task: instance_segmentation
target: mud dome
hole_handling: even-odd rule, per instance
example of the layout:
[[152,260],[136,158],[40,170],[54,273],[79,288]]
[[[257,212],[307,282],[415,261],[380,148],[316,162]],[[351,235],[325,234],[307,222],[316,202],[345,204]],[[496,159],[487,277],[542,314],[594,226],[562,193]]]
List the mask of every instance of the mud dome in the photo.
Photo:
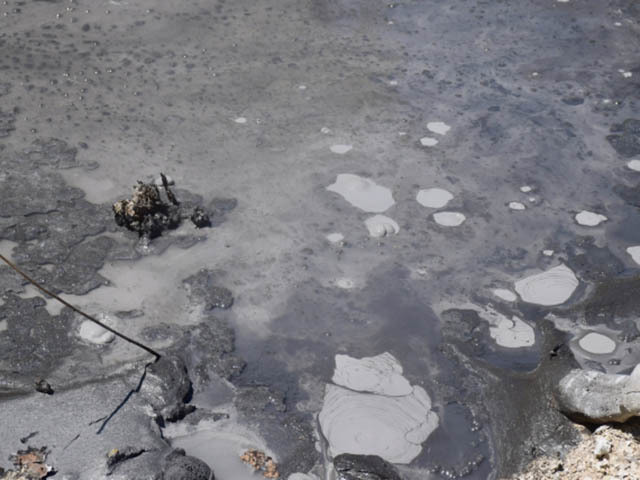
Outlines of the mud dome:
[[[161,353],[160,362],[120,337],[112,338],[0,265],[0,468],[14,468],[8,458],[27,445],[48,448],[57,479],[144,479],[187,470],[214,473],[219,480],[257,477],[239,458],[245,450],[261,450],[276,463],[280,478],[330,478],[339,452],[380,455],[405,480],[508,478],[542,453],[557,458],[580,439],[572,423],[554,408],[553,392],[563,374],[574,368],[626,375],[640,362],[640,188],[640,113],[637,99],[640,8],[632,0],[520,2],[377,2],[369,0],[251,0],[5,1],[0,10],[0,252],[56,294]],[[198,206],[209,215],[210,227],[198,228],[188,221],[152,240],[117,227],[110,205],[128,196],[136,182],[155,183],[162,171],[184,213]],[[107,455],[116,448],[120,462],[107,466]]]

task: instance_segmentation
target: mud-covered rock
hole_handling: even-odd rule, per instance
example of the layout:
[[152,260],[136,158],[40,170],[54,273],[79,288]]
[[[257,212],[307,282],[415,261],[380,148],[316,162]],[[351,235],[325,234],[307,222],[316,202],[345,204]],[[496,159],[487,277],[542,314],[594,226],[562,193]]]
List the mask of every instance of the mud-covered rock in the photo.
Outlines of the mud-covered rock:
[[23,299],[13,294],[5,295],[5,302],[0,310],[0,319],[6,321],[6,328],[0,336],[0,374],[17,375],[31,378],[30,382],[33,386],[34,377],[46,377],[60,360],[72,353],[75,342],[69,335],[73,319],[70,310],[63,310],[59,316],[53,318],[46,309],[44,300],[39,297]]
[[214,473],[206,463],[197,458],[185,455],[184,449],[175,449],[164,458],[163,465],[163,471],[162,480],[215,480]]
[[401,477],[393,465],[378,456],[369,455],[342,454],[335,457],[333,461],[333,465],[337,472],[337,480],[401,480]]
[[231,307],[234,300],[232,292],[226,288],[217,284],[215,272],[206,269],[202,269],[197,273],[183,280],[183,285],[187,288],[189,296],[193,301],[204,304],[205,310],[210,310],[215,308],[226,309]]
[[165,355],[156,362],[148,367],[146,373],[144,380],[140,388],[140,393],[147,402],[153,407],[157,414],[164,418],[174,418],[189,395],[191,390],[191,383],[188,375],[187,368],[180,357],[173,355]]
[[612,126],[610,130],[613,133],[605,138],[617,152],[620,155],[628,158],[640,154],[640,120],[631,118],[626,120],[621,124],[616,124]]
[[640,367],[636,367],[630,375],[607,374],[601,372],[581,370],[572,370],[560,381],[558,389],[558,402],[561,411],[574,420],[581,422],[593,423],[624,422],[635,416],[640,416]]

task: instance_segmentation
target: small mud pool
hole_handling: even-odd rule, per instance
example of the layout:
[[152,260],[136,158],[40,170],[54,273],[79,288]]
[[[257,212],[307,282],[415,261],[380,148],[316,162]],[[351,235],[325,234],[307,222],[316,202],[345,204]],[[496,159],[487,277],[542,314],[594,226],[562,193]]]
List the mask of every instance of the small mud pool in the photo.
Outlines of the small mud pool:
[[41,451],[56,477],[81,480],[179,478],[326,480],[361,469],[361,478],[388,475],[406,480],[498,480],[515,475],[540,456],[558,457],[574,448],[580,438],[577,427],[555,407],[558,383],[572,368],[625,376],[640,362],[640,113],[637,98],[640,9],[631,0],[522,2],[374,2],[367,0],[110,1],[100,4],[87,0],[5,1],[0,14],[0,254],[54,294],[160,355],[159,359],[53,299],[2,262],[0,268],[0,470],[21,469],[9,460],[28,447]]

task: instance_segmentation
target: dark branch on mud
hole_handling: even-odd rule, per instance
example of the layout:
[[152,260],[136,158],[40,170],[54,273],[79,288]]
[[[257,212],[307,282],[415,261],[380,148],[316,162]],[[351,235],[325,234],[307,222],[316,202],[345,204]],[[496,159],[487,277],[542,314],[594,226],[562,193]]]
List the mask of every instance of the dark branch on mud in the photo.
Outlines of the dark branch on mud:
[[121,333],[109,326],[101,322],[92,316],[82,311],[61,298],[57,295],[53,293],[37,282],[19,268],[0,253],[0,259],[4,261],[9,266],[28,281],[45,294],[55,299],[72,310],[105,329],[115,334],[115,335],[155,356],[155,361],[161,358],[161,354],[149,347]]

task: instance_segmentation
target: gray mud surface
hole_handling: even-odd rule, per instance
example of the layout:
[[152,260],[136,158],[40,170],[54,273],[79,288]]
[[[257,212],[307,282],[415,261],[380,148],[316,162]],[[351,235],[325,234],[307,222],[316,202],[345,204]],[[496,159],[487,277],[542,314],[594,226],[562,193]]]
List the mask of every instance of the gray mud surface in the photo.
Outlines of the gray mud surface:
[[[375,467],[407,479],[496,479],[518,472],[539,455],[565,452],[579,440],[578,430],[558,411],[554,393],[558,380],[573,367],[626,374],[640,361],[640,242],[640,151],[640,6],[635,0],[534,1],[344,0],[44,1],[7,0],[0,5],[0,253],[55,293],[112,326],[163,353],[159,362],[120,338],[94,343],[79,315],[44,296],[6,266],[0,264],[0,468],[12,468],[9,456],[28,445],[50,449],[49,462],[63,479],[118,479],[206,478],[212,469],[220,480],[241,480],[255,474],[238,460],[245,449],[259,449],[274,458],[281,479],[298,472],[328,479],[336,467],[352,475]],[[317,418],[339,354],[371,358],[386,351],[395,357],[411,385],[425,389],[439,422],[411,463],[391,465],[375,457],[345,457],[335,466]],[[209,216],[211,226],[198,229],[188,221],[151,239],[115,225],[111,204],[130,195],[135,181],[154,182],[162,171],[176,181],[173,191],[185,209],[200,206]],[[391,190],[394,202],[384,213],[400,227],[373,238],[364,223],[371,215],[326,188],[347,172]],[[579,281],[563,304],[526,303],[514,291],[515,282],[564,264]],[[425,208],[415,198],[425,188],[444,188],[454,196],[442,209]],[[208,438],[223,453],[197,456],[171,447],[192,438]],[[609,353],[587,351],[581,339],[594,332],[616,344]],[[461,212],[465,219],[458,227],[439,224],[432,215],[438,211]],[[584,210],[607,218],[593,228],[578,224],[574,216]],[[35,391],[42,379],[52,385],[53,395]],[[543,295],[547,285],[532,285],[531,298]],[[513,301],[495,295],[496,289],[511,290]]]

